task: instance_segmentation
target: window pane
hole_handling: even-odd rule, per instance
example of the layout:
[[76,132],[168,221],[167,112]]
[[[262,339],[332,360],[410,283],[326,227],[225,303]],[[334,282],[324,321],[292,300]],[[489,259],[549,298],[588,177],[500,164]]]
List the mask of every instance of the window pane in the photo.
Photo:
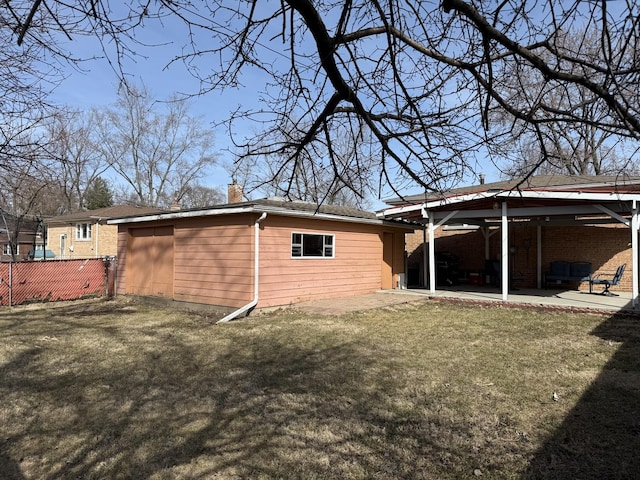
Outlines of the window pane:
[[303,252],[304,256],[323,256],[323,235],[305,235],[303,239]]
[[82,223],[76,225],[76,239],[81,240],[87,240],[91,239],[91,224],[89,223]]
[[301,257],[302,255],[302,234],[296,233],[292,233],[291,249],[291,253],[292,257]]
[[292,233],[291,240],[291,253],[292,257],[310,257],[314,258],[321,257],[334,257],[334,236],[331,235],[300,233]]

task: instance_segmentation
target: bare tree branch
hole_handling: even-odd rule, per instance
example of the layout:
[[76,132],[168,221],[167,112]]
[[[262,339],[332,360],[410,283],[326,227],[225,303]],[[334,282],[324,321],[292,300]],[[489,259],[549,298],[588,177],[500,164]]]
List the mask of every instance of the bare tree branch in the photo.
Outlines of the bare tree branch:
[[[346,181],[334,144],[347,131],[352,147],[376,158],[376,172],[366,171],[395,192],[410,187],[443,191],[466,177],[489,156],[494,163],[503,162],[504,142],[516,131],[528,131],[536,142],[548,142],[537,150],[552,161],[558,153],[549,147],[551,126],[559,132],[581,125],[608,134],[604,149],[624,138],[635,144],[640,138],[640,62],[636,61],[640,33],[636,2],[489,0],[443,0],[440,5],[406,0],[283,0],[275,3],[262,0],[235,3],[213,0],[194,3],[187,0],[136,1],[113,8],[101,0],[71,3],[49,0],[39,7],[31,1],[4,3],[14,30],[22,43],[49,47],[54,55],[73,57],[62,51],[55,33],[72,36],[93,34],[115,48],[114,64],[124,77],[122,62],[140,46],[136,33],[150,24],[179,23],[183,37],[170,39],[182,43],[182,50],[171,63],[182,63],[200,83],[199,94],[253,82],[255,71],[264,82],[254,89],[262,104],[258,109],[238,108],[224,124],[232,135],[239,162],[279,161],[270,171],[295,186],[297,172],[332,172],[336,184]],[[255,135],[235,136],[237,122],[253,121],[258,130]],[[568,31],[582,36],[569,49],[563,40]],[[578,89],[588,93],[581,101],[568,94]],[[319,152],[325,156],[303,168]],[[587,48],[595,37],[600,48]],[[569,104],[556,101],[562,97],[571,98]],[[356,136],[366,130],[367,142]],[[576,157],[581,148],[566,150]],[[302,179],[300,185],[314,183]]]

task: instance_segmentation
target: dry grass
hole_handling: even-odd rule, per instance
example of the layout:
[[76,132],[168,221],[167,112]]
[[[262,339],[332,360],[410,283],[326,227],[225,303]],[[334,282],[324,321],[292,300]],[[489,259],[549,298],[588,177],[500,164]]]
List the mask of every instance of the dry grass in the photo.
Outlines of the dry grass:
[[94,301],[0,311],[0,478],[54,479],[61,478],[257,478],[345,479],[490,478],[632,478],[640,469],[637,453],[640,449],[640,336],[637,319],[428,303],[370,311],[337,317],[311,316],[288,310],[216,327],[207,317],[121,300],[105,303]]

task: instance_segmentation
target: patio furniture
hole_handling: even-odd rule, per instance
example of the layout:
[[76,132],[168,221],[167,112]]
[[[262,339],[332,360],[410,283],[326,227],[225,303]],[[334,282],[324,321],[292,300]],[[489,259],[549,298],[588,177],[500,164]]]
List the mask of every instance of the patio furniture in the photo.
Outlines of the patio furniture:
[[547,286],[550,284],[560,284],[566,282],[585,282],[591,280],[591,263],[587,262],[579,262],[551,261],[549,270],[544,277],[544,285]]
[[589,279],[589,292],[593,293],[592,291],[593,285],[604,285],[604,290],[598,294],[602,295],[613,296],[619,296],[609,290],[611,286],[614,286],[619,284],[626,268],[626,263],[618,267],[614,275],[608,274],[599,274]]

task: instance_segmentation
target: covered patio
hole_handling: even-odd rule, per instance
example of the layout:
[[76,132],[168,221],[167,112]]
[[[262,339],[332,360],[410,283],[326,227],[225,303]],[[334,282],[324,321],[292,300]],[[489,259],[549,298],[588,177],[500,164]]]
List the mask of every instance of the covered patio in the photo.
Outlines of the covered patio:
[[[445,295],[440,292],[452,292],[459,297],[465,291],[472,295],[496,295],[502,301],[519,301],[526,297],[552,299],[574,294],[576,304],[618,304],[622,302],[630,309],[639,309],[638,278],[638,242],[640,186],[640,177],[562,176],[540,176],[527,179],[476,185],[450,191],[440,195],[428,194],[388,200],[389,207],[377,214],[384,218],[399,218],[423,224],[423,258],[424,286],[430,295]],[[601,230],[626,236],[631,253],[625,274],[630,278],[630,290],[619,297],[607,297],[569,290],[562,294],[545,291],[545,270],[549,264],[547,252],[554,247],[542,233],[551,227],[578,227],[578,231],[594,226],[609,227]],[[494,260],[499,270],[497,288],[477,288],[472,285],[436,289],[436,257],[435,242],[438,229],[448,227],[474,229],[481,232],[485,240],[484,252],[477,252],[487,261]],[[534,288],[527,291],[532,295],[526,295],[524,290],[515,291],[510,289],[514,276],[511,265],[510,230],[525,227],[535,230],[535,238],[530,240],[530,246],[535,247],[535,268],[531,269],[535,277]],[[499,258],[490,257],[490,240],[495,234],[499,240]],[[569,245],[573,239],[562,239]]]

